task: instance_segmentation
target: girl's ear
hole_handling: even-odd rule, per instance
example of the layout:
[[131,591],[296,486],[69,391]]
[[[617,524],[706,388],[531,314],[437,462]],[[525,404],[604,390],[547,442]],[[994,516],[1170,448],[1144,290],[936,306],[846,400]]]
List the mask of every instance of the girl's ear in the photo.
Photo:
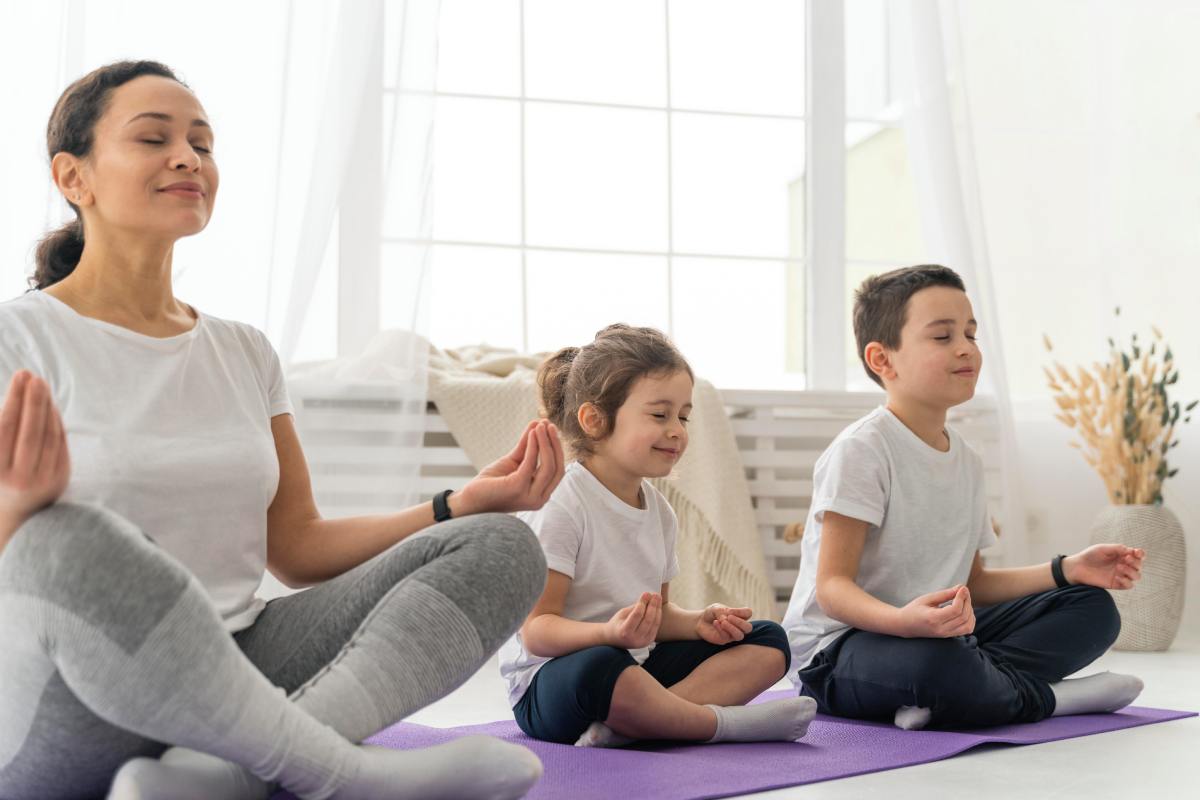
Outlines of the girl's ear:
[[577,419],[581,429],[590,439],[599,439],[603,437],[605,424],[605,415],[597,406],[590,402],[586,402],[581,405],[577,413]]

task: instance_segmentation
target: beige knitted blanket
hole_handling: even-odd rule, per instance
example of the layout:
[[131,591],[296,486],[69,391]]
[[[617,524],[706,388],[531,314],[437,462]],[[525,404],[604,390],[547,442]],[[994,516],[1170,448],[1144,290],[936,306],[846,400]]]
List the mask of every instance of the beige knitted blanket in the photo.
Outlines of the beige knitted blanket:
[[[681,570],[671,587],[671,600],[684,608],[699,608],[712,602],[751,606],[759,619],[774,615],[774,601],[748,487],[733,431],[718,393],[710,383],[698,379],[694,393],[694,408],[689,420],[689,448],[672,476],[652,481],[674,508],[679,522],[677,548]],[[454,437],[478,470],[510,450],[530,419],[538,415],[535,373],[542,358],[483,346],[444,351],[433,349],[430,356],[428,392]]]

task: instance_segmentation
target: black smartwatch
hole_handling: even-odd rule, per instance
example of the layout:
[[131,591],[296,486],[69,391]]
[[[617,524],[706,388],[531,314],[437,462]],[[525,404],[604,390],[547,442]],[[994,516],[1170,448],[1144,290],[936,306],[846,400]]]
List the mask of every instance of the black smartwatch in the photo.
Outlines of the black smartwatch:
[[443,522],[451,519],[452,515],[448,503],[448,498],[452,493],[453,489],[447,489],[434,495],[432,502],[435,522]]
[[1053,558],[1050,565],[1053,578],[1058,588],[1064,588],[1069,586],[1070,584],[1066,578],[1062,566],[1062,562],[1067,556],[1063,554],[1059,554]]

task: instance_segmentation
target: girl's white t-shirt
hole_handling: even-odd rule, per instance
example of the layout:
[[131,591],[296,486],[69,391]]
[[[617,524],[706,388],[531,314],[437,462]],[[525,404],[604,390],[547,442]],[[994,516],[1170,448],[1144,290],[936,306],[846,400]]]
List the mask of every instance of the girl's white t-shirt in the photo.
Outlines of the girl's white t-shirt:
[[132,521],[153,541],[194,573],[210,596],[229,632],[250,626],[265,604],[254,595],[266,568],[267,510],[278,487],[279,471],[270,418],[292,411],[278,357],[266,337],[251,326],[200,314],[193,329],[174,337],[156,338],[84,316],[45,292],[34,291],[0,305],[0,381],[5,391],[13,373],[24,367],[47,381],[64,420],[71,459],[71,476],[63,501],[102,505]]
[[814,466],[812,500],[802,540],[800,569],[783,622],[792,650],[791,680],[799,684],[796,672],[809,664],[814,656],[850,627],[824,614],[816,600],[816,579],[824,513],[830,511],[869,523],[855,583],[873,597],[900,608],[919,596],[967,581],[976,551],[992,546],[997,540],[990,523],[981,457],[948,425],[949,450],[943,453],[929,446],[883,405],[847,427],[821,455]]
[[[633,508],[618,498],[578,461],[568,464],[563,479],[542,509],[517,515],[530,526],[540,542],[550,569],[564,574],[573,580],[567,593],[562,616],[572,620],[593,623],[607,622],[617,611],[637,601],[643,592],[657,592],[678,574],[679,566],[675,550],[677,523],[674,511],[664,497],[647,481],[641,482],[645,509]],[[519,630],[502,647],[499,654],[500,670],[507,683],[510,704],[515,706],[526,692],[536,673],[550,658],[532,655],[524,648]],[[630,651],[639,664],[644,662],[654,645]]]

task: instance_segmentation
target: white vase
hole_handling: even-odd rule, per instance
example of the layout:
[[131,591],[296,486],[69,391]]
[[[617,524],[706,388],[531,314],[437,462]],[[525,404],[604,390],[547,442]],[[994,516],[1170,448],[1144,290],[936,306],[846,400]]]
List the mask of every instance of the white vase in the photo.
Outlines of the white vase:
[[1092,543],[1117,543],[1144,549],[1145,553],[1141,579],[1131,590],[1114,590],[1110,592],[1120,613],[1122,624],[1120,633],[1114,645],[1115,650],[1162,651],[1169,648],[1177,634],[1183,611],[1186,582],[1186,548],[1182,527],[1175,515],[1161,505],[1109,505],[1094,520],[1091,536]]

